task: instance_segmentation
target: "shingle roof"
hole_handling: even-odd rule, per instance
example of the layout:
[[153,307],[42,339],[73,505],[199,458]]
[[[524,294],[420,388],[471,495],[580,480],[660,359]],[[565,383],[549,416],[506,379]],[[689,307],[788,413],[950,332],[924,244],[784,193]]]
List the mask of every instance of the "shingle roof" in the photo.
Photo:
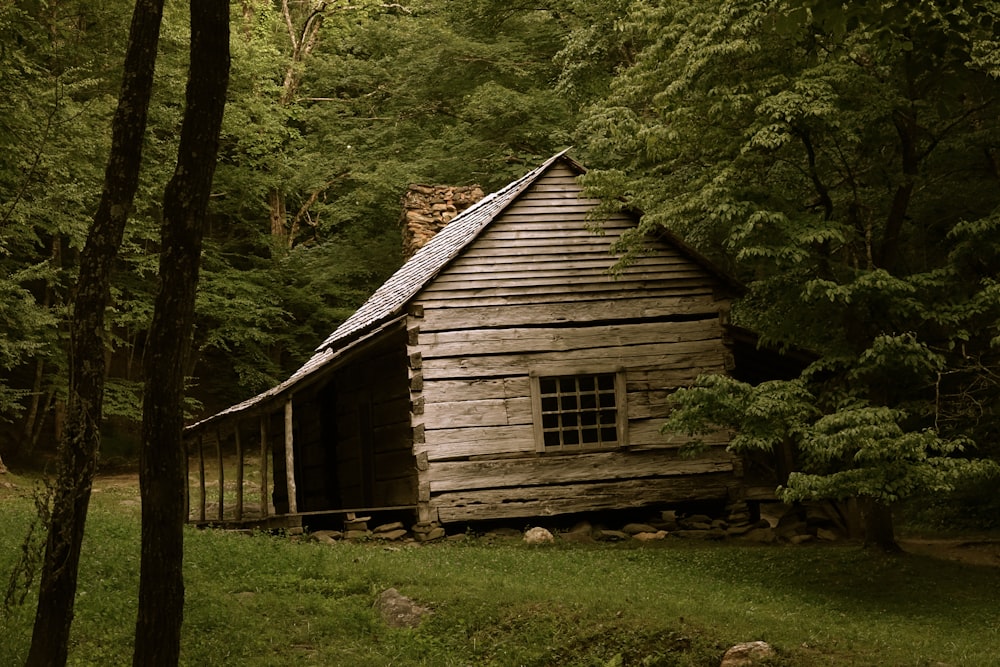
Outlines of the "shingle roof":
[[246,411],[286,392],[298,383],[326,366],[357,343],[391,326],[402,314],[407,303],[454,259],[491,222],[558,160],[564,159],[582,173],[582,168],[566,157],[566,150],[551,157],[538,167],[514,182],[487,196],[458,215],[405,263],[317,348],[313,356],[284,382],[260,394],[187,427],[189,431],[202,428],[227,416]]
[[502,211],[556,161],[565,155],[565,151],[555,155],[540,166],[502,189],[487,196],[457,216],[384,283],[359,309],[344,322],[317,348],[317,352],[333,347],[340,341],[351,338],[359,332],[400,312],[409,300],[434,277]]

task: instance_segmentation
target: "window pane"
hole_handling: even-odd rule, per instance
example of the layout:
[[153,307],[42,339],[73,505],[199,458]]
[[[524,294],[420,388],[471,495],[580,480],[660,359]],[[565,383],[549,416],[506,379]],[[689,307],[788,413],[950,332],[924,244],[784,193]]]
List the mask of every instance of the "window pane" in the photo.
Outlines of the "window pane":
[[591,375],[539,377],[537,386],[540,392],[538,399],[541,410],[541,432],[542,446],[547,449],[577,448],[583,446],[617,446],[617,426],[619,401],[616,396],[615,373]]

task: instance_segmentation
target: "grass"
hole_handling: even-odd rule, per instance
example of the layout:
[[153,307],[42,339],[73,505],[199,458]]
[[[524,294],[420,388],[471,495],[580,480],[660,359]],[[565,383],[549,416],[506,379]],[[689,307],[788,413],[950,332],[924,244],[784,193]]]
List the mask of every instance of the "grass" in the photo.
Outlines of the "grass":
[[[851,546],[760,546],[669,540],[657,544],[599,545],[562,544],[532,549],[515,540],[465,539],[418,547],[374,543],[326,545],[261,534],[251,536],[193,529],[186,534],[186,606],[181,662],[186,665],[443,665],[613,665],[716,666],[729,644],[763,638],[779,650],[775,665],[983,666],[996,664],[996,648],[1000,643],[1000,568],[970,566],[918,556],[882,557]],[[139,512],[136,488],[125,483],[101,487],[93,494],[69,656],[72,665],[124,665],[130,662],[139,558]],[[0,479],[18,485],[0,492],[0,584],[5,584],[33,510],[30,480],[8,476]],[[417,630],[391,629],[380,621],[372,605],[378,594],[391,586],[435,611]],[[0,665],[23,664],[30,637],[33,595],[25,604],[0,618]]]

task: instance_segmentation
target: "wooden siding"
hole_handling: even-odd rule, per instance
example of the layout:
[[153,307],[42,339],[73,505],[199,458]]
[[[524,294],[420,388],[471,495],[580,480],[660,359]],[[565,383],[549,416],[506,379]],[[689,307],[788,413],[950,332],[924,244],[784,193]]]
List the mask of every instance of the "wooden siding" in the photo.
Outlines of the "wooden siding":
[[[470,246],[416,296],[412,304],[408,339],[411,397],[414,406],[415,452],[427,465],[420,473],[420,487],[443,521],[459,521],[633,506],[634,499],[666,501],[724,496],[738,470],[730,456],[720,449],[696,460],[679,459],[676,451],[682,442],[659,434],[670,392],[704,372],[725,372],[728,361],[719,315],[729,304],[718,299],[720,279],[676,248],[661,243],[613,277],[610,245],[635,221],[622,214],[602,223],[603,235],[595,234],[587,215],[597,202],[580,198],[574,172],[557,164],[484,230]],[[535,452],[529,373],[552,375],[610,372],[625,369],[628,443],[622,450],[560,455]],[[722,433],[713,441],[724,445]]]

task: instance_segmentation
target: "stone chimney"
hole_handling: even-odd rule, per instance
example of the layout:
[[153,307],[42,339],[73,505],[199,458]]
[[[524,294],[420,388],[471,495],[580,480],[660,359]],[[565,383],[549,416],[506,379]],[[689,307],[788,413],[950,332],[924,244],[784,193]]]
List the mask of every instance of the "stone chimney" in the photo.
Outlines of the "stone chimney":
[[403,216],[401,221],[403,234],[403,245],[404,259],[408,259],[458,214],[484,197],[484,193],[478,185],[466,186],[434,186],[411,184],[403,198]]

